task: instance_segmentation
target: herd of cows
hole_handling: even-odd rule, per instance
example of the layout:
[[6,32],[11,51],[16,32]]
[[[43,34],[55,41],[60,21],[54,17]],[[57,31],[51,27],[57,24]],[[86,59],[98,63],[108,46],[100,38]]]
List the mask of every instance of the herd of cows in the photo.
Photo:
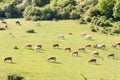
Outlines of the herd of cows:
[[[83,47],[81,47],[76,50],[72,51],[71,48],[72,47],[65,47],[64,50],[69,52],[73,55],[78,56],[78,55],[80,51],[85,52],[87,48],[93,48],[91,47],[98,49],[105,49],[106,47],[106,45],[104,44],[99,44],[95,45],[89,44],[85,44],[85,46]],[[42,49],[42,45],[40,44],[36,44],[38,45],[35,45],[34,49],[36,52],[40,52]],[[92,40],[92,37],[88,35],[84,32],[80,34],[82,35],[81,36],[85,38],[87,40]],[[120,47],[120,42],[116,42],[112,44],[111,47],[114,48]],[[57,57],[56,59],[56,56],[51,56],[46,59],[49,61],[56,61]],[[6,29],[7,27],[8,26],[6,21],[5,20],[1,18],[2,19],[0,19],[2,24],[3,24]],[[4,58],[4,62],[9,61],[13,62],[12,61],[12,57],[10,56]],[[97,60],[94,58],[92,58],[88,60],[88,63],[96,63]],[[32,49],[32,44],[26,44],[23,46],[27,49]],[[57,43],[56,43],[52,45],[52,47],[57,49],[58,48],[61,46]],[[65,39],[65,36],[63,34],[59,34],[61,35],[58,35],[58,39]],[[92,54],[94,56],[99,56],[99,52],[97,51],[93,51]],[[114,58],[115,56],[115,54],[114,53],[110,53],[106,56],[109,57]],[[14,22],[19,25],[20,25],[22,24],[18,21]],[[15,45],[14,49],[18,49],[17,45],[16,47]],[[72,33],[69,33],[69,35],[72,35]],[[102,58],[101,56],[102,60],[104,60],[103,57]]]

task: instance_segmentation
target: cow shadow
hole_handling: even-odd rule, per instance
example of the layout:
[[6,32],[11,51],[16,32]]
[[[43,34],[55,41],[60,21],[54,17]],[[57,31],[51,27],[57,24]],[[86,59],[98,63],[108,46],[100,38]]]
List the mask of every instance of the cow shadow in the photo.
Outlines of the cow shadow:
[[63,64],[61,62],[55,61],[47,61],[50,63],[59,64]]
[[63,64],[61,62],[53,61],[55,62],[51,62],[57,64]]
[[18,64],[15,62],[6,62],[4,63],[13,64]]
[[119,58],[113,58],[113,60],[120,60]]

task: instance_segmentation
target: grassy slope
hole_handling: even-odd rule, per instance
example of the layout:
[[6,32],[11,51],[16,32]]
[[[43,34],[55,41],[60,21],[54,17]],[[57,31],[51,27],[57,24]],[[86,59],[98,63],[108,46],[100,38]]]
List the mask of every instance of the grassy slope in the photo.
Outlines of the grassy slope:
[[[96,79],[98,79],[102,77],[109,79],[108,80],[112,79],[112,77],[114,74],[116,79],[120,78],[120,74],[119,76],[120,71],[119,69],[120,65],[119,61],[120,57],[120,49],[112,49],[111,46],[112,43],[120,41],[120,40],[119,36],[107,36],[89,32],[89,25],[80,25],[75,21],[70,20],[66,21],[50,22],[52,21],[41,21],[41,26],[37,26],[31,21],[26,21],[22,19],[20,19],[22,26],[15,25],[15,19],[14,19],[5,20],[8,22],[9,28],[8,26],[9,29],[5,31],[0,31],[0,69],[1,73],[0,74],[0,79],[5,80],[7,74],[10,73],[16,73],[25,76],[27,80],[79,80],[81,79],[80,74],[83,74],[91,80]],[[87,63],[88,59],[93,58],[94,58],[91,54],[91,52],[95,50],[93,49],[87,49],[85,53],[83,52],[79,52],[79,56],[77,57],[72,56],[71,53],[67,52],[63,50],[67,45],[73,49],[71,50],[75,50],[85,45],[86,44],[98,44],[105,43],[107,46],[106,50],[96,50],[100,52],[100,56],[104,57],[104,61],[101,60],[101,58],[97,58],[97,64],[95,65],[89,64]],[[24,48],[24,44],[26,44],[27,43],[32,43],[34,49],[35,44],[41,44],[43,45],[43,49],[40,53],[33,50],[29,50]],[[80,35],[81,32],[85,32],[93,37],[93,41],[88,41],[86,40],[82,37]],[[47,57],[53,55],[57,57],[57,61],[56,63],[48,62],[46,61]],[[9,63],[4,63],[3,60],[5,56],[12,56],[13,58],[13,64]],[[109,53],[113,53],[116,55],[116,59],[109,59],[105,56]],[[34,34],[28,34],[24,32],[27,30],[29,29],[33,29],[37,32]],[[51,45],[55,43],[59,43],[60,45],[60,49],[53,49]],[[65,35],[65,40],[61,40],[57,39],[57,36],[61,33]],[[19,48],[19,50],[14,50],[13,48],[16,44]],[[14,36],[14,39],[10,34],[9,36],[10,31]],[[70,32],[74,33],[71,35],[67,34]]]

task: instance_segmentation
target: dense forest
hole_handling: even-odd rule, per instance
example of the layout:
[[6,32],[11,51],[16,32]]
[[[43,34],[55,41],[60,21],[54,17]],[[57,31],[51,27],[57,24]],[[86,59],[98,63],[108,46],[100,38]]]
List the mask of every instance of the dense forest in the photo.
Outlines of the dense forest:
[[0,17],[11,18],[19,18],[23,17],[27,20],[50,20],[54,18],[59,19],[73,19],[86,18],[93,18],[95,16],[103,16],[107,18],[108,19],[115,20],[119,20],[120,16],[120,1],[118,0],[0,0]]

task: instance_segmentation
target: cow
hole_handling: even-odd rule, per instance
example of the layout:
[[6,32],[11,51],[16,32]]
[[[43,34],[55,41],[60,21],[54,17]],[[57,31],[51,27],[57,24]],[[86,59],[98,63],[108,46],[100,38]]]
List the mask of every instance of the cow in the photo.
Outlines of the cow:
[[32,49],[32,44],[25,44],[25,46],[23,47],[27,48]]
[[7,22],[5,21],[0,22],[3,24],[7,24]]
[[87,44],[86,46],[85,44],[85,48],[91,48],[91,44]]
[[71,48],[69,47],[64,48],[65,51],[67,51],[71,52]]
[[59,34],[58,39],[65,39],[63,34]]
[[8,28],[8,25],[6,21],[2,21],[1,23],[3,24],[5,28]]
[[53,48],[59,48],[59,44],[53,44]]
[[89,61],[88,59],[88,63],[96,63],[96,59],[90,59]]
[[38,44],[37,43],[36,47],[40,47],[42,50],[42,45]]
[[87,34],[84,38],[87,40],[92,40],[92,37],[88,35]]
[[76,50],[72,52],[72,55],[78,55],[78,51]]
[[117,46],[117,44],[115,43],[111,45],[113,46],[111,47],[116,48]]
[[94,56],[99,56],[99,52],[95,51],[93,51],[92,54]]
[[56,57],[52,56],[48,57],[47,61],[54,60],[52,61],[56,61]]
[[85,53],[85,48],[83,47],[81,47],[77,50],[80,51],[84,51]]
[[83,33],[82,31],[81,36],[86,36],[87,35],[84,31]]
[[92,47],[99,49],[105,49],[106,45],[104,44],[97,44],[99,45],[95,45]]
[[116,56],[112,53],[111,53],[107,55],[108,59],[110,57],[114,58]]
[[17,25],[21,25],[20,21],[15,21],[16,25],[19,24]]
[[4,60],[4,62],[9,61],[13,62],[12,61],[12,57],[5,57]]

